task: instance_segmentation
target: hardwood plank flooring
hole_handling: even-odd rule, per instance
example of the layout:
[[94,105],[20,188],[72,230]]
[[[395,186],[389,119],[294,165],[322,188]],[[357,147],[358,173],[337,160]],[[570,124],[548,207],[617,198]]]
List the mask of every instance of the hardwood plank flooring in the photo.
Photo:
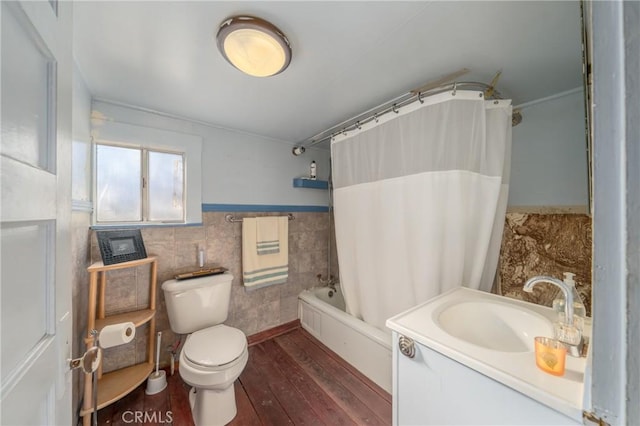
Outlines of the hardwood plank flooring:
[[[275,333],[266,340],[257,338],[249,348],[249,362],[234,386],[238,414],[230,424],[234,426],[259,425],[391,425],[391,396],[301,328],[297,327],[282,334]],[[121,400],[103,409],[98,412],[98,425],[120,425],[131,424],[193,426],[188,395],[190,387],[183,382],[177,372],[172,376],[168,376],[168,388],[155,395],[145,395],[146,382]]]

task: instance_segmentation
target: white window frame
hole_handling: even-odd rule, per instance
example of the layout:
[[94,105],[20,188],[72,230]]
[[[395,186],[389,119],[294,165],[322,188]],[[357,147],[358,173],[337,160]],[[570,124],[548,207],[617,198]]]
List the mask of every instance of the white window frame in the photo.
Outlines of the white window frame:
[[[186,216],[186,198],[187,194],[186,183],[186,156],[184,152],[164,149],[157,149],[146,147],[135,146],[128,144],[106,142],[104,141],[94,141],[95,154],[97,159],[97,150],[98,146],[105,146],[123,148],[140,151],[140,180],[141,220],[132,222],[124,221],[98,221],[98,197],[94,195],[95,205],[95,222],[97,226],[128,224],[184,224]],[[182,203],[183,207],[182,218],[175,220],[153,220],[149,219],[150,214],[151,202],[149,191],[150,180],[149,175],[149,156],[150,152],[176,155],[182,157],[183,169],[183,184]],[[97,180],[94,173],[95,188],[93,193],[97,195]],[[97,172],[97,160],[95,171]]]
[[[92,223],[94,227],[152,226],[196,225],[202,223],[202,172],[201,168],[202,148],[202,138],[198,136],[111,121],[94,120],[92,131],[92,146],[94,170],[92,187],[94,204],[94,213],[92,217]],[[132,222],[97,222],[97,204],[96,163],[97,145],[106,145],[140,149],[144,152],[149,151],[183,154],[184,191],[184,221],[148,221],[144,205],[149,203],[143,199],[143,220]],[[146,160],[143,158],[143,165],[142,176],[146,176]],[[142,188],[142,197],[147,197],[147,188]]]

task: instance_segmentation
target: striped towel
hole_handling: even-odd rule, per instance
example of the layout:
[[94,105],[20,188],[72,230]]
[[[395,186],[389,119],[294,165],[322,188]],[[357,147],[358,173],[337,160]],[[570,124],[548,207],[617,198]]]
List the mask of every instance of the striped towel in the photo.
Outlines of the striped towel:
[[265,254],[259,255],[256,249],[257,245],[257,222],[256,218],[244,218],[242,230],[242,245],[243,279],[244,284],[247,289],[254,289],[276,284],[286,283],[288,276],[288,217],[284,216],[282,217],[274,217],[278,223],[278,237],[279,249],[277,253]]
[[276,254],[280,252],[280,244],[278,231],[279,227],[279,217],[267,216],[269,217],[260,217],[256,218],[256,246],[258,255]]

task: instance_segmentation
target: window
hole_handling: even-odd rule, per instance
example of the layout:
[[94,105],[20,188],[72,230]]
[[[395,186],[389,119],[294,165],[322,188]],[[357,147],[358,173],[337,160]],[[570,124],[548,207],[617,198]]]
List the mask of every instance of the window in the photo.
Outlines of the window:
[[182,154],[148,151],[148,186],[148,219],[151,221],[184,221],[184,178],[183,167],[184,163]]
[[184,207],[184,153],[155,151],[150,149],[110,145],[97,143],[96,148],[96,223],[119,222],[185,222]]
[[119,226],[202,224],[202,137],[195,135],[107,120],[92,120],[92,131],[94,163],[93,202],[94,206],[93,225],[98,227]]

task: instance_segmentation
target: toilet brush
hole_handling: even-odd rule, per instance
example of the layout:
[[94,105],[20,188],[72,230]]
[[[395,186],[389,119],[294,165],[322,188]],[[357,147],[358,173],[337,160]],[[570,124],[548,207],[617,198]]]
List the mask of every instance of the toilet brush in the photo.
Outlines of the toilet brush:
[[161,343],[161,338],[162,332],[159,331],[157,334],[157,339],[156,360],[155,371],[148,378],[147,382],[146,395],[152,395],[158,393],[165,389],[167,385],[166,372],[163,370],[159,371],[159,359]]

